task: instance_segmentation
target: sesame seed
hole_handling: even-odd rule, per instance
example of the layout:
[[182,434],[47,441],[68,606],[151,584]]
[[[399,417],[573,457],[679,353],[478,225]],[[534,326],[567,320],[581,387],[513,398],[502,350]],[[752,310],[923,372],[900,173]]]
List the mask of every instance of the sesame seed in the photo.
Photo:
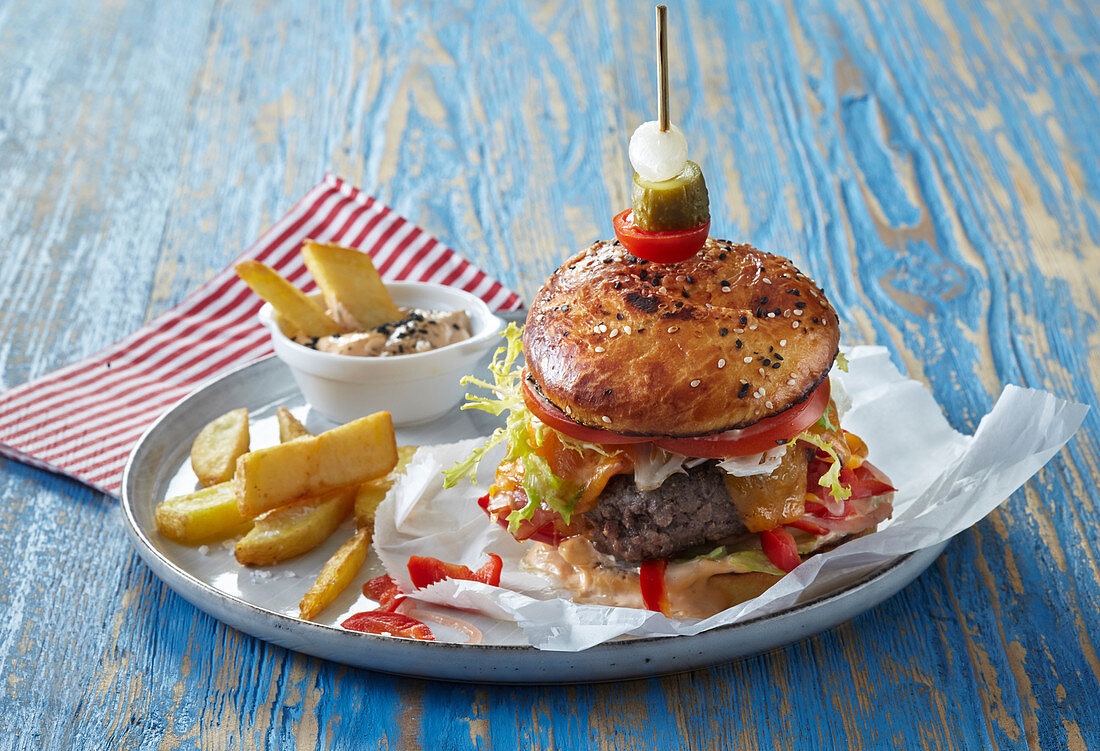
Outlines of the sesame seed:
[[601,333],[606,333],[608,329],[606,325],[604,324],[600,324],[597,330]]
[[757,324],[754,323],[749,326],[749,330],[757,330],[758,328]]
[[721,369],[725,367],[726,361],[725,359],[719,359],[717,365],[718,368]]
[[667,333],[672,334],[678,331],[680,329],[676,326],[672,326],[667,329]]
[[792,378],[787,381],[787,384],[792,386],[795,385],[796,382],[794,378]]
[[764,387],[761,387],[759,390],[760,395],[762,396],[766,395],[766,392]]
[[795,309],[792,311],[794,315],[798,316],[803,314],[803,310],[799,309]]
[[690,284],[694,284],[695,280],[692,276],[688,275],[686,276],[685,277],[685,281],[686,281]]
[[728,328],[722,327],[719,332],[720,336],[724,336],[728,335],[729,332]]
[[743,343],[740,339],[736,339],[735,341],[735,345],[737,349],[741,349],[743,345]]
[[792,328],[796,329],[799,325],[799,323],[798,321],[794,321],[792,324]]
[[602,416],[602,422],[610,424],[611,420],[608,416],[604,415],[606,416]]
[[780,340],[780,346],[786,346],[787,342],[786,338],[782,340]]
[[771,284],[772,283],[771,280],[765,277],[761,279],[767,284]]
[[629,335],[631,332],[631,327],[629,326],[625,326],[624,325],[623,330],[626,335]]
[[747,363],[751,363],[753,359],[751,356],[747,356],[744,358],[744,362]]
[[598,353],[606,351],[604,347],[602,346],[595,346],[594,351]]
[[617,336],[620,330],[616,329],[612,329],[609,334],[609,338],[613,338]]
[[765,404],[766,408],[771,409],[773,408],[773,404],[770,400],[765,402]]
[[616,316],[617,320],[621,320],[620,321],[624,319],[624,317],[622,313],[617,313]]
[[775,318],[775,314],[774,312],[770,312],[766,314],[768,318]]
[[693,388],[697,387],[700,385],[701,381],[700,379],[695,379],[690,382],[690,386]]

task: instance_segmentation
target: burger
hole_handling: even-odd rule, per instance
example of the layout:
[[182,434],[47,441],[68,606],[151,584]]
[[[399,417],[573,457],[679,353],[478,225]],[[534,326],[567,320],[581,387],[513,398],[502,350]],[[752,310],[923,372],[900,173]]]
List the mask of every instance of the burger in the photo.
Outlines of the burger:
[[578,601],[657,610],[676,617],[706,617],[763,592],[808,556],[869,532],[890,515],[893,490],[888,479],[867,461],[864,441],[842,429],[828,374],[838,358],[839,319],[821,290],[786,258],[710,237],[692,258],[663,265],[633,255],[617,241],[598,242],[566,261],[537,293],[522,331],[513,326],[492,367],[494,383],[471,380],[495,392],[468,405],[508,417],[486,446],[447,474],[450,484],[473,472],[491,444],[508,444],[488,494],[479,500],[491,519],[531,546],[524,563],[544,573]]
[[758,595],[811,555],[870,532],[891,515],[893,492],[889,479],[867,461],[867,448],[859,437],[842,429],[829,375],[840,357],[838,316],[820,288],[787,259],[746,245],[710,238],[708,194],[700,168],[684,158],[683,136],[654,122],[639,127],[630,142],[634,170],[633,207],[613,218],[616,240],[597,242],[567,260],[537,292],[522,331],[513,325],[491,366],[493,380],[466,379],[493,392],[490,396],[470,397],[467,406],[507,417],[505,425],[467,459],[445,473],[446,484],[473,478],[491,446],[508,445],[488,493],[478,501],[491,519],[531,546],[523,563],[543,573],[579,601],[656,610],[675,617],[706,617]]

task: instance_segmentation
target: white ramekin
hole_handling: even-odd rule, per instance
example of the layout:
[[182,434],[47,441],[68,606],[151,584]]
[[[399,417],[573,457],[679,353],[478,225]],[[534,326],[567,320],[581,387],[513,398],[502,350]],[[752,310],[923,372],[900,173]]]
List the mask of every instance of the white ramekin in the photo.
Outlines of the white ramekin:
[[466,310],[471,324],[471,339],[426,352],[387,357],[359,357],[320,352],[295,342],[284,334],[273,318],[271,304],[264,304],[259,313],[259,320],[270,332],[276,355],[289,367],[297,384],[312,407],[334,422],[343,423],[383,410],[391,412],[395,425],[411,425],[439,418],[456,407],[463,398],[466,389],[459,383],[462,376],[471,373],[486,351],[500,343],[497,336],[504,324],[479,297],[455,288],[421,282],[390,282],[385,285],[396,305],[441,310]]

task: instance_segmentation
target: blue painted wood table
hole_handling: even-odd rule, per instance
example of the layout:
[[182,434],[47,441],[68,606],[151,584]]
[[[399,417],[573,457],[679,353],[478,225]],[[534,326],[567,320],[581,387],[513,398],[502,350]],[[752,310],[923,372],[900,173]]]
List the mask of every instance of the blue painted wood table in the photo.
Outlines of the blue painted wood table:
[[[355,181],[527,296],[566,254],[610,232],[609,216],[629,202],[625,139],[653,111],[652,8],[634,3],[264,3],[0,0],[0,387],[14,386],[104,347],[171,306],[231,260],[328,169]],[[276,648],[224,626],[174,595],[138,560],[124,536],[118,503],[71,481],[0,459],[0,748],[336,747],[435,748],[1100,748],[1098,481],[1100,474],[1100,416],[1094,408],[1076,439],[1003,507],[952,542],[933,567],[903,592],[847,624],[772,653],[686,674],[619,684],[514,688],[436,683],[355,670]],[[898,364],[930,387],[954,426],[970,433],[1006,383],[1025,384],[1096,406],[1100,347],[1100,21],[1091,0],[988,2],[837,0],[747,2],[671,4],[674,110],[708,176],[716,234],[789,255],[822,284],[841,313],[848,341],[887,345]]]

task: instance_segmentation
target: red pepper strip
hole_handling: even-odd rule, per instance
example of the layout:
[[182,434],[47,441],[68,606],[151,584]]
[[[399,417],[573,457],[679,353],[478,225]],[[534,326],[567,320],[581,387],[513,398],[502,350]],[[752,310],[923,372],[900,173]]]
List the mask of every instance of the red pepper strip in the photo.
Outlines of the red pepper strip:
[[379,610],[392,612],[406,599],[400,590],[396,582],[388,575],[382,575],[366,582],[363,587],[364,595],[380,604]]
[[785,572],[790,572],[802,562],[794,539],[790,532],[784,527],[780,526],[772,530],[767,530],[760,533],[763,551],[772,563]]
[[472,580],[477,581],[493,586],[499,586],[503,565],[502,559],[497,554],[489,554],[490,560],[477,571],[473,573]]
[[349,630],[373,634],[384,634],[427,641],[434,641],[434,635],[426,624],[402,613],[379,611],[355,613],[340,624],[342,627]]
[[411,556],[407,566],[413,585],[418,589],[426,587],[438,581],[449,578],[453,579],[477,581],[499,587],[502,562],[499,556],[490,554],[490,560],[476,572],[463,565],[447,563],[433,557]]
[[808,519],[804,517],[788,523],[786,525],[814,535],[822,535],[826,534],[828,530]]
[[647,609],[668,615],[670,611],[670,605],[664,578],[667,567],[667,559],[656,559],[643,561],[640,566],[640,585],[643,603]]

